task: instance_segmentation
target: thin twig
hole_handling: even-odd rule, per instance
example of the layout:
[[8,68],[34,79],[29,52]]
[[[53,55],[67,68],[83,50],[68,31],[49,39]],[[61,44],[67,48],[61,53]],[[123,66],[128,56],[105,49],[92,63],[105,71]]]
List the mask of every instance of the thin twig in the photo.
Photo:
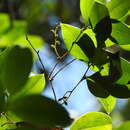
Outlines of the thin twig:
[[70,61],[66,64],[61,67],[51,78],[52,80],[65,68],[77,59],[74,59]]
[[[71,50],[72,50],[74,43],[76,43],[79,38],[86,27],[82,29],[81,30],[79,34],[76,38],[74,42],[72,44],[68,52],[67,50],[62,56],[58,56],[57,60],[58,58],[58,61],[53,68],[48,77],[51,79],[49,80],[53,80],[56,75],[68,65],[72,63],[74,60],[73,60],[69,63],[68,63],[64,66],[51,78],[50,78],[56,67],[63,58],[68,55]],[[55,42],[56,42],[58,38],[57,35],[58,37],[57,33],[59,26],[58,24],[58,28],[57,26],[55,30],[52,30],[53,33],[55,37]],[[56,47],[56,44],[55,45]]]
[[[75,90],[79,85],[82,81],[86,79],[86,75],[91,65],[89,66],[88,67],[82,77],[71,91],[67,91],[62,98],[58,99],[60,100],[58,101],[63,100],[63,103],[61,104],[66,104],[67,106],[67,101]],[[69,94],[67,97],[68,92]]]
[[57,97],[55,92],[54,87],[52,83],[52,81],[50,81],[50,83],[54,96],[56,101],[57,101]]
[[58,60],[50,72],[51,73],[47,76],[50,78],[58,64],[60,64],[58,63],[62,61]]
[[57,101],[56,93],[55,92],[54,88],[52,84],[52,82],[48,76],[47,72],[43,63],[39,54],[39,51],[36,50],[28,38],[28,35],[26,33],[26,39],[34,51],[37,55],[40,63],[42,66],[43,72],[44,70],[45,78],[47,78],[48,81],[51,86],[54,97],[55,101]]

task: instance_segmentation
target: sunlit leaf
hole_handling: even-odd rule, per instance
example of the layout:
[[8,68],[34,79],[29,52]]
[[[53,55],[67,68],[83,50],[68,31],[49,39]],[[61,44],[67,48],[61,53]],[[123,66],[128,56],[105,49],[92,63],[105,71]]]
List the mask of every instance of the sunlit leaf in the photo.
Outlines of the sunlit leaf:
[[72,125],[70,129],[71,130],[105,130],[103,129],[108,130],[112,130],[112,122],[110,116],[107,115],[103,113],[99,112],[91,112],[86,114],[85,114],[75,121]]
[[104,41],[110,36],[112,29],[111,21],[110,19],[108,10],[105,5],[101,4],[102,3],[95,2],[93,6],[90,19],[92,27],[93,27],[95,34],[96,32],[96,37],[99,45],[101,44],[105,44],[102,42]]
[[[76,38],[78,41],[79,39],[80,38],[77,39],[77,37],[79,37],[81,31],[79,28],[66,24],[61,24],[61,29],[64,42],[68,50],[70,50],[70,49],[72,45],[74,41],[75,43]],[[86,61],[88,61],[88,58],[87,57],[81,49],[77,44],[74,44],[72,50],[71,49],[70,54],[79,59]]]
[[0,35],[5,33],[9,28],[10,26],[9,16],[8,15],[4,13],[0,13],[0,27],[1,25],[0,31]]
[[94,1],[100,2],[105,4],[109,1],[105,0],[96,0]]
[[122,58],[121,59],[121,63],[122,75],[118,80],[116,83],[124,85],[128,83],[129,80],[130,82],[130,62],[129,62],[126,60]]
[[111,35],[116,41],[119,45],[125,45],[130,44],[130,36],[129,38],[130,34],[130,29],[127,25],[116,20],[112,20],[112,31]]
[[5,46],[14,44],[14,41],[21,36],[26,34],[26,28],[27,30],[26,26],[26,22],[24,21],[13,21],[13,27],[9,28],[7,32],[1,36],[0,42],[0,46],[4,47]]
[[111,18],[113,18],[118,19],[122,17],[127,13],[130,8],[130,1],[128,0],[126,0],[122,2],[122,0],[111,0],[107,5],[108,8],[110,13]]
[[11,129],[16,128],[14,124],[10,124],[6,122],[9,122],[5,116],[4,115],[0,115],[0,130],[7,130],[13,128]]
[[[31,43],[35,49],[39,48],[38,49],[42,47],[43,47],[44,42],[42,38],[38,36],[34,35],[28,35],[28,39],[32,42]],[[32,49],[28,42],[27,42],[25,34],[17,38],[14,42],[14,44],[18,44],[23,46],[30,47]]]
[[115,108],[116,102],[116,98],[112,96],[108,96],[107,98],[98,98],[98,99],[107,113],[110,114],[113,110]]
[[92,8],[95,1],[96,0],[80,0],[80,9],[83,17],[85,21],[85,23],[89,23],[88,22]]
[[26,121],[33,124],[33,125],[37,125],[47,127],[52,127],[61,126],[65,127],[69,125],[72,121],[72,119],[70,119],[68,112],[59,104],[52,100],[46,97],[38,95],[30,95],[26,96],[19,98],[12,102],[9,102],[9,110],[10,110],[16,114],[18,116],[24,120],[22,121]]

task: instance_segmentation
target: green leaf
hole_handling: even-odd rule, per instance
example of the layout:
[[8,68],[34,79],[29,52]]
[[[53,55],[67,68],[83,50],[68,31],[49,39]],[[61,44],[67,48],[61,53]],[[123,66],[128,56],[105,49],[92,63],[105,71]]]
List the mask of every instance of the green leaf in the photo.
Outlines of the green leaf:
[[117,81],[122,75],[122,72],[120,60],[119,53],[118,52],[114,54],[110,53],[109,54],[110,62],[109,73],[109,77],[111,83],[112,81],[112,83]]
[[6,109],[6,96],[7,96],[5,92],[5,90],[2,84],[1,79],[0,81],[0,113],[5,111]]
[[[81,31],[79,28],[66,24],[61,24],[61,29],[64,42],[68,50],[70,50],[70,48],[71,48],[74,41],[77,40],[76,42],[79,40],[80,36],[78,35],[82,32]],[[77,58],[78,59],[86,61],[88,61],[88,58],[77,44],[74,44],[72,50],[71,49],[70,54]],[[78,39],[76,38],[79,37]]]
[[108,83],[103,81],[106,81],[101,77],[99,73],[98,72],[96,73],[91,76],[87,77],[87,81],[88,87],[90,91],[93,95],[97,97],[101,97],[105,98],[109,96],[109,94],[105,87],[105,85]]
[[13,94],[23,88],[23,86],[26,82],[27,80],[32,67],[32,55],[31,51],[27,48],[22,48],[18,46],[13,46],[4,51],[0,57],[2,60],[1,67],[3,68],[0,70],[2,83],[5,88],[7,88],[8,92],[11,94]]
[[1,115],[0,118],[0,130],[5,130],[11,128],[9,129],[14,128],[16,128],[14,124],[9,124],[3,125],[8,122],[9,122],[5,116],[3,115]]
[[84,53],[89,59],[93,58],[94,54],[95,47],[93,42],[90,37],[86,34],[83,34],[83,35],[79,40],[77,43],[80,47]]
[[116,83],[123,85],[125,85],[129,82],[127,81],[130,81],[130,62],[129,62],[126,60],[122,58],[121,59],[121,63],[122,75],[117,81]]
[[107,0],[96,0],[94,1],[100,2],[106,4],[107,2]]
[[72,125],[70,129],[71,130],[105,130],[103,129],[108,130],[112,130],[112,124],[111,117],[103,113],[99,112],[92,112],[85,114],[75,121]]
[[95,1],[96,0],[80,0],[80,7],[81,13],[84,19],[86,24],[87,24],[89,19],[92,8]]
[[108,59],[107,53],[100,47],[96,48],[95,51],[94,56],[91,62],[95,65],[99,67],[100,68],[105,64],[107,63]]
[[125,45],[130,44],[130,36],[129,38],[130,34],[130,29],[127,25],[116,20],[112,20],[112,31],[111,35],[116,41],[119,45]]
[[0,27],[1,25],[0,31],[0,35],[2,35],[4,33],[9,29],[10,25],[9,16],[8,15],[4,13],[0,13]]
[[26,34],[26,28],[27,30],[26,26],[26,22],[24,21],[13,21],[13,27],[9,28],[7,32],[6,30],[6,33],[1,36],[0,45],[2,47],[8,46],[9,45],[14,44],[14,41],[21,36]]
[[[43,46],[44,42],[42,38],[38,36],[34,35],[28,35],[28,38],[31,42],[34,48],[37,49],[41,48]],[[17,38],[14,42],[14,44],[16,44],[28,47],[31,49],[32,49],[28,42],[27,42],[25,34]]]
[[52,100],[46,97],[39,95],[29,95],[19,98],[12,102],[9,102],[9,110],[10,110],[24,121],[26,121],[33,124],[33,125],[37,125],[47,127],[53,127],[60,126],[65,127],[69,125],[72,121],[72,119],[70,119],[68,112],[59,104]]
[[86,28],[88,29],[84,30],[84,33],[88,35],[91,39],[93,42],[95,47],[97,48],[97,40],[95,36],[95,34],[92,29]]
[[116,98],[112,96],[108,96],[107,98],[97,98],[102,105],[106,112],[109,114],[112,112],[115,107],[116,103]]
[[114,130],[129,130],[130,126],[130,121],[126,121],[128,122],[125,122],[122,124],[117,128]]
[[113,96],[119,98],[130,98],[130,85],[122,85],[116,84],[112,83],[114,84],[110,84],[106,86],[107,91]]
[[104,18],[95,26],[94,32],[96,33],[96,37],[98,41],[100,44],[98,45],[103,44],[104,44],[104,42],[109,36],[110,38],[110,35],[112,31],[112,26],[111,21],[109,16],[108,16]]
[[105,5],[101,4],[102,3],[95,2],[93,6],[90,19],[92,27],[94,30],[94,31],[96,34],[97,41],[101,44],[103,44],[103,40],[104,41],[110,36],[112,29],[111,21],[110,19],[108,10]]
[[13,94],[12,100],[16,100],[14,99],[17,98],[27,95],[36,94],[42,94],[43,90],[45,87],[45,78],[43,74],[38,74],[34,76],[32,76],[30,77],[27,82],[21,90],[22,91],[20,91],[14,95]]
[[96,73],[91,76],[87,77],[87,79],[88,87],[91,93],[97,97],[100,97],[105,98],[109,96],[110,95],[111,95],[118,98],[129,98],[130,96],[130,85],[121,85],[113,82],[116,82],[111,78],[113,77],[107,76],[100,76],[102,75],[98,72]]
[[122,0],[111,0],[107,5],[108,8],[110,13],[111,18],[118,19],[119,19],[125,15],[128,11],[130,8],[130,1],[128,0],[126,0],[122,2]]
[[39,130],[37,128],[33,128],[28,126],[19,126],[19,127],[12,129],[5,129],[8,130]]
[[90,20],[93,28],[95,28],[96,24],[98,23],[103,19],[108,16],[109,16],[109,14],[108,10],[105,5],[98,2],[94,2],[90,16]]

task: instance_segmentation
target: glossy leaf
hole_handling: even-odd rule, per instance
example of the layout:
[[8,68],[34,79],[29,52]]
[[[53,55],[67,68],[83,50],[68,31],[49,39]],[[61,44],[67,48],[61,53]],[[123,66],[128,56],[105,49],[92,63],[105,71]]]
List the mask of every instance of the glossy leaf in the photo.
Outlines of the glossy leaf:
[[[68,50],[70,50],[71,47],[73,43],[73,42],[76,40],[76,38],[78,41],[80,37],[79,36],[81,32],[82,31],[78,28],[67,24],[61,24],[61,29],[64,42]],[[88,58],[77,44],[74,44],[72,50],[71,49],[70,54],[77,58],[78,59],[86,61],[88,61]],[[77,38],[78,36],[79,38],[78,39]]]
[[107,113],[110,114],[113,110],[115,108],[116,102],[116,98],[112,96],[108,96],[107,98],[98,98],[99,102],[100,102]]
[[114,130],[129,130],[130,126],[130,121],[126,121],[128,122],[125,122],[122,124],[117,128]]
[[130,1],[128,0],[126,0],[122,2],[122,0],[111,0],[107,5],[108,8],[110,13],[111,18],[118,19],[122,17],[127,13],[130,8]]
[[104,82],[105,81],[102,77],[102,80],[101,77],[99,73],[98,72],[94,74],[93,75],[88,77],[87,80],[88,87],[90,91],[93,95],[97,97],[101,97],[105,98],[109,96],[109,92],[105,89],[105,85],[108,83]]
[[130,36],[129,38],[130,34],[130,29],[127,25],[116,20],[112,20],[112,31],[111,35],[119,45],[125,45],[130,44]]
[[103,129],[108,130],[112,130],[112,122],[110,116],[107,115],[103,113],[99,112],[91,112],[86,114],[85,114],[75,121],[72,125],[70,129],[71,130],[105,130]]
[[93,5],[95,2],[95,0],[80,0],[80,7],[81,13],[84,19],[86,24],[87,24],[90,16]]
[[25,84],[27,80],[32,67],[32,55],[31,51],[27,48],[22,48],[18,46],[14,46],[12,47],[7,49],[1,56],[1,58],[3,58],[2,64],[1,77],[2,83],[5,88],[7,88],[7,89],[10,94],[15,94],[13,93],[17,92],[22,89],[24,84]]
[[27,96],[26,96],[19,98],[14,101],[9,103],[9,110],[11,110],[15,114],[21,118],[24,120],[22,121],[26,121],[33,124],[33,125],[37,125],[47,127],[52,127],[61,126],[65,127],[69,125],[72,121],[72,119],[70,119],[68,112],[59,104],[54,101],[53,100],[43,96],[39,95],[29,95]]

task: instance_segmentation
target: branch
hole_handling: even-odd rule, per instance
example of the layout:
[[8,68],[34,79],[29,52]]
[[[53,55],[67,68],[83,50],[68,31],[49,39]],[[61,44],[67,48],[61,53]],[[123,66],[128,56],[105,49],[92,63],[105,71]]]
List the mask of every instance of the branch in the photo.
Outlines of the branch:
[[[86,75],[91,65],[89,65],[82,77],[71,91],[67,91],[62,98],[61,98],[57,101],[63,101],[62,105],[63,104],[67,105],[67,102],[70,97],[72,94],[82,81],[86,79]],[[69,94],[68,96],[66,95]]]
[[26,39],[34,51],[37,55],[40,63],[44,72],[45,76],[45,77],[48,81],[51,86],[54,97],[55,101],[57,101],[57,99],[56,95],[52,82],[48,76],[47,72],[43,63],[39,54],[39,51],[36,50],[28,38],[28,35],[26,33]]
[[49,78],[52,80],[65,68],[77,59],[74,59],[72,60],[66,64],[61,67],[52,77]]

